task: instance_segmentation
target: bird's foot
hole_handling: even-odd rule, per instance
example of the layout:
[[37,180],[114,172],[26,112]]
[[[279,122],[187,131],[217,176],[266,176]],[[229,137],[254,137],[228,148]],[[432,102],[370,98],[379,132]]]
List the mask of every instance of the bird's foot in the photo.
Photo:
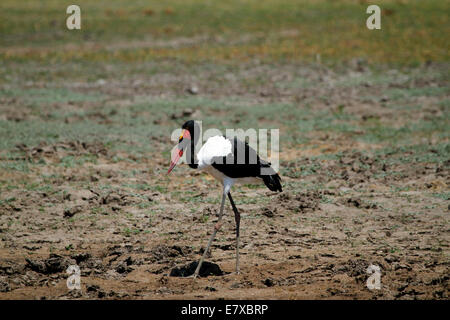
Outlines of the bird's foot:
[[241,271],[233,271],[235,272],[231,272],[224,275],[225,276],[234,276],[242,274],[239,272]]
[[196,273],[193,274],[186,277],[185,278],[191,279],[195,280],[198,276],[198,274],[194,274]]

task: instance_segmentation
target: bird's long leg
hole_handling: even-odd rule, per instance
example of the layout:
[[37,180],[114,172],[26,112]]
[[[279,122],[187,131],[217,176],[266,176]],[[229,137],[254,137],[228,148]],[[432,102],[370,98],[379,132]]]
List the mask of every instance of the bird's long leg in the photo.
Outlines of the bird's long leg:
[[220,229],[224,206],[226,194],[225,191],[222,196],[222,200],[219,215],[218,221],[214,228],[213,232],[205,250],[198,264],[194,274],[193,276],[194,280],[198,275],[202,264],[205,258],[214,239],[218,230]]
[[239,255],[240,235],[240,214],[232,198],[231,193],[228,193],[228,196],[233,209],[235,215],[236,229],[236,273],[238,274],[240,273],[239,264]]

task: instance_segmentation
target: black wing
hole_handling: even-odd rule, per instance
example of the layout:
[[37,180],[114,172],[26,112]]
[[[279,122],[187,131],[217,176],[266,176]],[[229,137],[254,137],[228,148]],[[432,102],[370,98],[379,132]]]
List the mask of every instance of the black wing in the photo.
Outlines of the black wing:
[[252,148],[245,142],[240,141],[236,136],[232,140],[229,139],[232,145],[232,153],[225,157],[218,157],[213,159],[212,166],[219,171],[231,178],[236,178],[257,177],[262,178],[268,188],[273,191],[282,191],[281,182],[280,184],[281,179],[269,163],[261,159],[253,148]]

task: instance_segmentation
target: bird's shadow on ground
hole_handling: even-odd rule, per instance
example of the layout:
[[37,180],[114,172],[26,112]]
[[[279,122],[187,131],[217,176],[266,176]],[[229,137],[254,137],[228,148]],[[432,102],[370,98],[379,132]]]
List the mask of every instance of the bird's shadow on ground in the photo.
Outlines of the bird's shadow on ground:
[[[168,276],[177,277],[188,277],[192,276],[197,268],[198,262],[195,261],[185,265],[173,268]],[[205,277],[213,275],[214,276],[222,276],[227,274],[226,272],[222,271],[219,265],[210,262],[204,261],[199,272],[199,277]]]

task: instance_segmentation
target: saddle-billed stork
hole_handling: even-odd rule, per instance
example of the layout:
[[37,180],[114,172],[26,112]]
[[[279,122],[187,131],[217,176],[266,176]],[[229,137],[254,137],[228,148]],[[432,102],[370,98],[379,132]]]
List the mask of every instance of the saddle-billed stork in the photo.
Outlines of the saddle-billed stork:
[[228,197],[235,215],[236,229],[236,273],[239,274],[239,270],[240,215],[231,195],[230,191],[232,186],[236,183],[244,183],[246,184],[263,182],[271,191],[282,191],[281,179],[269,163],[259,158],[255,150],[250,147],[247,143],[241,141],[235,137],[230,139],[219,135],[210,137],[195,156],[195,147],[200,137],[200,129],[198,123],[192,120],[183,123],[182,130],[178,144],[172,151],[171,163],[167,173],[169,174],[175,166],[186,150],[186,159],[189,166],[194,169],[203,170],[209,173],[223,185],[223,191],[218,220],[217,224],[215,224],[213,232],[194,273],[193,277],[194,279],[198,276],[201,266],[216,235],[221,226],[221,222],[223,213],[226,195]]

